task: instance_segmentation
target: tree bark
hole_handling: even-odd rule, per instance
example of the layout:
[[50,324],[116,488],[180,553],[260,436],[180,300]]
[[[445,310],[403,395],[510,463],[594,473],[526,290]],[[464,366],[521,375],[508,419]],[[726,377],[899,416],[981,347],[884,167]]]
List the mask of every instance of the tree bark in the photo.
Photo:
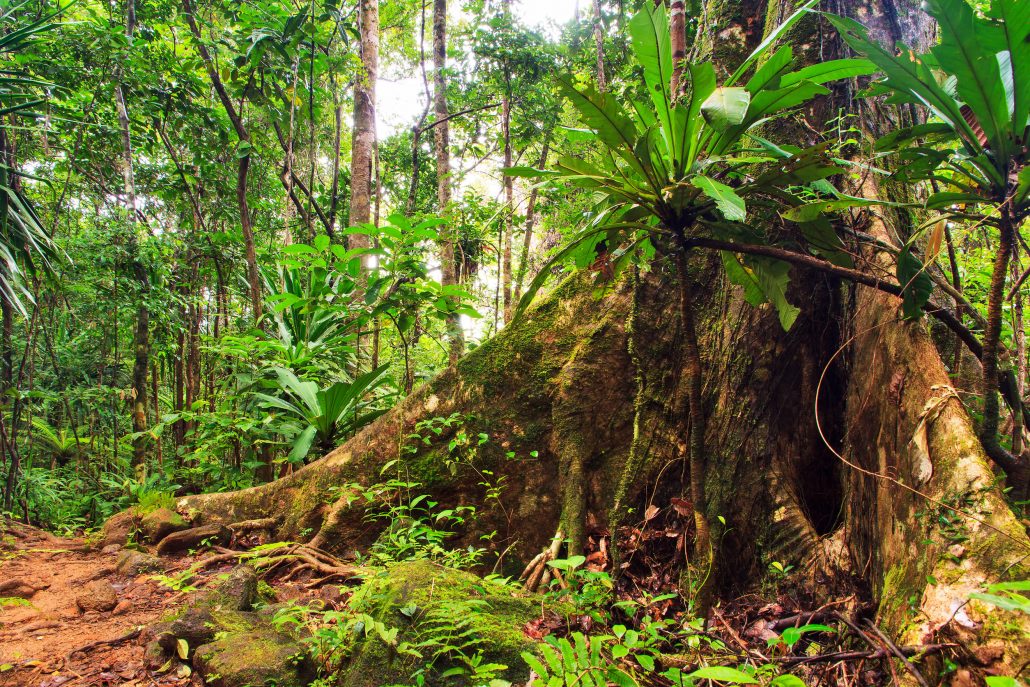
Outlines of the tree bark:
[[[1027,617],[969,599],[989,581],[1026,579],[1030,541],[998,490],[967,412],[951,389],[946,371],[923,326],[900,319],[900,299],[871,284],[854,286],[834,275],[796,264],[787,296],[801,311],[790,332],[784,332],[772,308],[749,306],[738,288],[726,285],[717,251],[729,246],[693,244],[690,288],[681,302],[675,261],[658,260],[637,286],[620,280],[596,300],[592,274],[570,277],[514,322],[338,449],[285,479],[247,491],[180,498],[179,508],[202,524],[276,516],[278,538],[295,539],[310,528],[316,545],[348,551],[373,540],[362,506],[339,486],[377,483],[382,465],[394,460],[444,507],[476,503],[478,516],[458,544],[473,543],[481,533],[497,530],[496,555],[511,545],[503,564],[516,571],[570,524],[581,534],[618,536],[620,524],[645,528],[650,505],[686,531],[694,519],[680,520],[674,499],[701,495],[715,548],[713,592],[729,596],[761,588],[770,561],[796,566],[795,582],[816,600],[857,579],[873,591],[879,615],[905,644],[928,644],[953,638],[972,649],[950,657],[961,670],[976,674],[1014,674],[1030,657],[1023,637],[1030,626]],[[488,498],[480,479],[439,469],[450,437],[445,434],[427,445],[398,446],[397,436],[410,436],[420,420],[456,413],[466,417],[464,432],[490,434],[476,465],[508,480],[500,500]],[[704,471],[683,462],[683,441],[703,441]],[[860,263],[893,270],[889,256],[868,250]],[[887,240],[886,228],[871,214],[870,233]],[[697,345],[677,325],[691,319]],[[740,51],[761,38],[761,32],[745,35]],[[583,546],[575,535],[569,549]]]
[[[361,72],[354,86],[354,121],[352,135],[351,181],[349,223],[354,226],[371,222],[372,172],[373,159],[376,142],[376,82],[378,77],[379,51],[379,11],[378,0],[359,0],[359,28],[360,32],[359,47],[362,66]],[[350,236],[350,248],[367,248],[370,244],[367,236],[357,234]]]
[[[447,0],[434,0],[433,8],[434,112],[435,116],[434,137],[436,152],[438,209],[440,217],[447,218],[450,211],[451,193],[450,148],[446,76],[447,30]],[[444,287],[457,285],[455,257],[455,227],[449,222],[439,228],[440,236],[441,283]],[[458,313],[448,315],[447,324],[449,343],[449,360],[453,366],[464,352],[464,338]]]

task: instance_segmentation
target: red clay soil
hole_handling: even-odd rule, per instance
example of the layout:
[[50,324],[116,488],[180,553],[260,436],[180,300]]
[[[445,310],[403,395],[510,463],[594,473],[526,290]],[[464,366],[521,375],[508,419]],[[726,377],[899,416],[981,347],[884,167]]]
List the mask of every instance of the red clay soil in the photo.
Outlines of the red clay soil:
[[[40,531],[23,527],[0,532],[0,687],[53,687],[175,685],[190,685],[189,677],[150,674],[143,666],[143,649],[131,635],[141,627],[162,618],[186,599],[147,576],[127,577],[115,572],[116,551],[105,553],[89,549],[82,540],[57,538]],[[113,610],[82,610],[80,606],[108,606],[114,601]],[[106,595],[107,603],[96,603]]]

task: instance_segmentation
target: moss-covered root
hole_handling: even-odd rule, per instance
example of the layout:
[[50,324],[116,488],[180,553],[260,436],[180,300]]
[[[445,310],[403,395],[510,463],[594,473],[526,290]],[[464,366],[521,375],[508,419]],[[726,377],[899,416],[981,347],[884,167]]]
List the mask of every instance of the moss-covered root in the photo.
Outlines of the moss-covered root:
[[534,557],[526,566],[519,579],[523,584],[523,588],[530,593],[548,585],[552,578],[552,574],[560,575],[560,572],[547,565],[551,561],[556,560],[566,535],[559,529],[553,537],[549,546]]

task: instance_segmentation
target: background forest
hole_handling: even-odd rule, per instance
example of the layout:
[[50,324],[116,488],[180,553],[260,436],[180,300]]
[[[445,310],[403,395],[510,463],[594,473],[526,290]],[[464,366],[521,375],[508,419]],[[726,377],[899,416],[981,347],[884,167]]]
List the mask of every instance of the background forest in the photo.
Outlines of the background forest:
[[[565,114],[550,74],[590,75],[599,67],[616,77],[626,59],[623,40],[606,36],[626,18],[617,8],[585,8],[578,20],[542,32],[522,25],[507,5],[474,3],[444,9],[444,4],[382,3],[363,44],[359,7],[320,3],[138,3],[130,6],[82,1],[64,7],[32,1],[7,5],[2,16],[6,40],[2,142],[11,192],[34,208],[35,253],[7,252],[3,322],[3,510],[34,523],[65,530],[90,526],[149,494],[240,488],[284,474],[339,443],[447,363],[450,353],[474,346],[504,325],[525,286],[581,208],[576,196],[505,180],[502,166],[545,163]],[[396,93],[388,119],[355,106],[375,91],[376,76]],[[361,59],[362,49],[380,55],[371,73]]]

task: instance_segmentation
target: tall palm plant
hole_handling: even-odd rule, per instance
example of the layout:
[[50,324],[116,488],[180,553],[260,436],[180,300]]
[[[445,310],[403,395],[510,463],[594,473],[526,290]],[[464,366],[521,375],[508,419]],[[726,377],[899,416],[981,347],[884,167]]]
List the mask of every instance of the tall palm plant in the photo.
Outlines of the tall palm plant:
[[[22,175],[14,166],[8,154],[10,138],[13,134],[12,123],[16,117],[33,115],[33,109],[44,101],[38,92],[52,84],[35,79],[20,70],[0,66],[0,138],[2,157],[0,161],[0,260],[3,264],[0,274],[0,296],[24,314],[23,298],[31,302],[32,296],[24,283],[23,276],[25,271],[33,272],[38,266],[49,270],[59,251],[29,201],[21,191],[19,181]],[[14,57],[30,48],[42,36],[54,28],[53,20],[60,14],[60,10],[44,17],[21,25],[20,11],[27,3],[26,1],[0,11],[0,57],[5,64],[15,64]]]

